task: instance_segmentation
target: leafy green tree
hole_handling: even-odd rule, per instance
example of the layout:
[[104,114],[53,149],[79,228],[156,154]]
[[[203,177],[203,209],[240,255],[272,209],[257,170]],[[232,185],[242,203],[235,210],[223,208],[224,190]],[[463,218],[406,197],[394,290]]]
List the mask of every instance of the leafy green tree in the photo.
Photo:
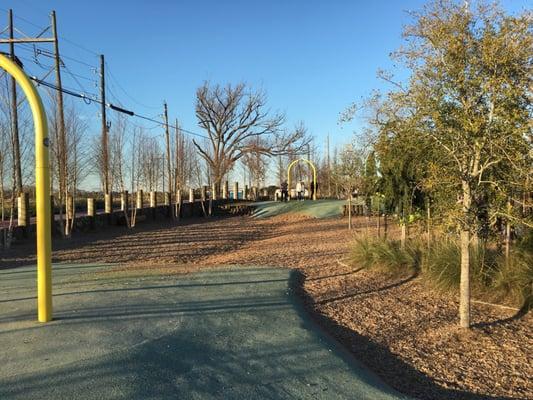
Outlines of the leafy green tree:
[[532,75],[531,49],[533,45],[530,12],[520,16],[507,16],[497,5],[480,3],[475,7],[449,0],[440,0],[427,5],[422,12],[413,14],[414,22],[405,28],[406,45],[395,54],[412,72],[408,87],[397,97],[410,112],[419,132],[429,138],[442,155],[436,161],[440,174],[454,184],[449,196],[458,198],[461,207],[457,222],[460,233],[461,251],[460,322],[461,327],[470,327],[470,242],[479,232],[481,210],[485,208],[490,193],[500,192],[510,197],[509,189],[515,185],[517,190],[531,172],[531,93]]
[[365,163],[364,170],[363,190],[364,192],[366,205],[369,212],[371,211],[372,201],[372,197],[375,196],[376,192],[378,189],[378,180],[377,165],[376,161],[375,152],[371,151],[368,156]]

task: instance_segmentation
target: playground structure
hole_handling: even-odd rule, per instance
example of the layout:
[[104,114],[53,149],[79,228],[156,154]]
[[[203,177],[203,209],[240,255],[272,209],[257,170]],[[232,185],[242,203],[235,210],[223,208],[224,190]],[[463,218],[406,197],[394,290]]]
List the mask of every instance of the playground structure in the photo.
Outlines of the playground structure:
[[[291,171],[294,166],[300,162],[303,162],[309,165],[312,170],[313,174],[313,182],[311,183],[313,186],[312,196],[312,200],[317,200],[317,175],[316,168],[313,163],[309,160],[307,159],[302,158],[294,160],[288,165],[287,174],[287,180],[289,191],[290,194],[291,188]],[[289,199],[291,197],[289,194]]]
[[37,283],[38,317],[39,322],[49,322],[52,318],[52,293],[51,260],[51,213],[49,155],[49,144],[47,120],[42,101],[35,87],[20,66],[0,53],[0,67],[13,77],[24,93],[28,101],[32,113],[35,132],[35,178],[37,226],[36,230],[37,242]]

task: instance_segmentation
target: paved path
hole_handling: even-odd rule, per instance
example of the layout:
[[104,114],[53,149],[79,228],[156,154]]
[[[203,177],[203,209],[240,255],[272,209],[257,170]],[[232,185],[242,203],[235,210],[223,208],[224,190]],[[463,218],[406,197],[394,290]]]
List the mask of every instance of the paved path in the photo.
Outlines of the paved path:
[[97,274],[98,266],[73,266],[59,265],[54,267],[54,294],[55,320],[47,325],[36,323],[34,268],[22,268],[0,271],[0,399],[320,399],[395,399],[400,398],[323,334],[307,316],[288,286],[290,271],[281,269],[227,268],[180,276],[134,276]]
[[343,207],[346,202],[345,200],[319,200],[315,201],[309,200],[302,201],[292,200],[287,202],[271,201],[258,202],[253,203],[254,209],[253,216],[261,218],[265,218],[285,214],[295,214],[309,216],[315,218],[329,218],[342,216]]

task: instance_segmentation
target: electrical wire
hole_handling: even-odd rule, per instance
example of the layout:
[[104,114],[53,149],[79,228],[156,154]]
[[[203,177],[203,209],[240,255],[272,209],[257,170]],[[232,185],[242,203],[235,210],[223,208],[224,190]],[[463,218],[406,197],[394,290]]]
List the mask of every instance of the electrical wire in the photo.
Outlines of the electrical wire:
[[[89,96],[85,93],[79,93],[67,88],[60,88],[53,84],[40,79],[34,76],[30,76],[29,78],[38,84],[64,93],[65,94],[82,99],[88,103],[93,102],[101,105],[104,104],[99,98]],[[165,123],[144,115],[136,113],[132,111],[115,105],[111,103],[105,103],[106,107],[115,111],[126,114],[130,116],[138,118],[152,122],[160,126],[165,126]],[[204,135],[169,124],[168,127],[174,129],[178,129],[183,132],[188,134],[206,139],[208,139],[208,137]]]
[[[72,73],[63,62],[63,66],[76,82],[82,89],[82,93],[79,93],[72,89],[64,87],[60,89],[55,85],[40,79],[34,76],[30,76],[30,79],[43,86],[57,91],[61,90],[65,94],[82,99],[87,104],[94,103],[102,105],[102,101],[98,99],[96,95],[92,94],[87,94],[83,87],[75,77],[76,76],[82,79],[95,82],[94,80],[84,76]],[[105,106],[115,111],[155,123],[158,126],[166,126],[163,122],[134,112],[107,102]],[[114,82],[128,98],[145,108],[154,109],[159,107],[147,106],[133,98],[118,82],[118,81],[111,72],[106,61],[108,74]],[[18,44],[26,50],[35,53],[37,49],[40,54],[50,54],[50,51],[38,46],[27,43]],[[81,60],[65,55],[61,55],[61,59],[69,60],[88,67],[94,72],[98,70],[95,66]],[[81,49],[94,56],[99,56],[99,54],[83,46],[58,34],[59,38]],[[168,128],[178,129],[182,132],[194,136],[208,139],[207,136],[168,123]],[[43,27],[36,24],[22,17],[16,15],[13,17],[43,31]],[[40,65],[36,58],[33,62],[43,68],[47,68]],[[113,95],[119,105],[121,104],[116,95]],[[7,12],[8,11],[0,6],[0,10]]]
[[112,73],[109,66],[107,62],[105,62],[106,67],[106,71],[111,78],[111,79],[122,92],[131,100],[137,104],[145,108],[150,109],[157,109],[160,107],[158,106],[149,106],[142,103],[137,100],[132,96],[120,85],[118,81]]

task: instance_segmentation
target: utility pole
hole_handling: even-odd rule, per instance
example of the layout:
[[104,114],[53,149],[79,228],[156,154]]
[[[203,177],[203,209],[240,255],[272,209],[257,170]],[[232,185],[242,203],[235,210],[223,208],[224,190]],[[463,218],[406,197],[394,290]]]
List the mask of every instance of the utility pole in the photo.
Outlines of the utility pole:
[[[66,137],[63,104],[63,97],[61,75],[61,62],[59,52],[59,46],[55,11],[52,11],[51,15],[52,21],[52,30],[54,42],[54,49],[55,69],[57,92],[57,117],[59,155],[58,160],[59,166],[59,186],[60,214],[61,216],[63,201],[66,206],[66,201],[68,196],[67,173],[67,164],[68,158],[66,146]],[[70,233],[68,217],[68,213],[66,213],[65,234],[67,237]]]
[[110,191],[109,182],[109,165],[108,142],[108,129],[106,117],[105,83],[105,62],[104,55],[100,55],[100,87],[101,109],[102,124],[101,129],[102,130],[101,135],[102,154],[103,182],[104,195],[108,195]]
[[182,175],[183,177],[182,170],[183,155],[182,144],[183,146],[182,139],[178,119],[175,119],[175,161],[174,175],[175,208],[175,217],[179,220],[181,211],[182,199],[182,189],[183,183],[181,180]]
[[[311,161],[311,156],[310,145],[308,142],[307,147],[307,157],[308,161]],[[311,177],[311,171],[308,165],[308,174],[307,172],[308,177],[308,181],[311,185],[312,178]]]
[[[166,152],[167,169],[168,183],[169,192],[171,191],[171,187],[172,181],[171,173],[170,144],[169,132],[168,117],[168,109],[167,104],[168,103],[164,102],[164,114],[165,130]],[[165,191],[165,188],[163,184],[163,191]]]
[[[19,196],[22,192],[22,180],[21,165],[20,146],[18,124],[18,112],[17,101],[16,82],[14,77],[11,77],[11,104],[12,130],[13,150],[15,169],[15,187]],[[9,37],[12,41],[14,38],[13,15],[12,9],[8,10]],[[14,42],[9,42],[10,52],[10,57],[12,61],[16,62]]]
[[329,132],[327,135],[327,145],[326,143],[327,151],[327,170],[328,188],[328,197],[331,197],[331,174],[330,155],[330,149]]

